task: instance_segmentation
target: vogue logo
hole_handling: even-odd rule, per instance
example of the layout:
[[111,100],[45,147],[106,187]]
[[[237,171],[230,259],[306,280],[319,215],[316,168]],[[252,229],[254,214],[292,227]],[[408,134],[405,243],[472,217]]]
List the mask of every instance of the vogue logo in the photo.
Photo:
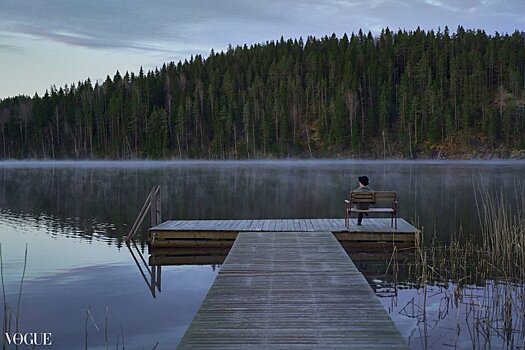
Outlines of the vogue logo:
[[51,338],[53,333],[14,333],[10,334],[8,333],[4,333],[7,341],[10,346],[12,344],[16,345],[20,345],[43,346],[49,346],[53,344]]

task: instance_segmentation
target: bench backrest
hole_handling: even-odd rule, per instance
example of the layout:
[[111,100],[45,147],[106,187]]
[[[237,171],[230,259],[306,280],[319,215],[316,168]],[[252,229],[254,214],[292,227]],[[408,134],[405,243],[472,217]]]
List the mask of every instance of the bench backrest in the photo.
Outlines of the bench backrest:
[[374,202],[374,192],[351,192],[350,194],[351,202],[356,203],[370,203]]
[[391,203],[394,201],[396,201],[396,192],[392,191],[376,191],[375,194],[375,202],[378,203],[384,203],[386,202]]
[[392,191],[384,191],[362,192],[356,192],[352,191],[350,194],[350,199],[352,203],[385,203],[392,204],[392,202],[396,201],[396,192]]

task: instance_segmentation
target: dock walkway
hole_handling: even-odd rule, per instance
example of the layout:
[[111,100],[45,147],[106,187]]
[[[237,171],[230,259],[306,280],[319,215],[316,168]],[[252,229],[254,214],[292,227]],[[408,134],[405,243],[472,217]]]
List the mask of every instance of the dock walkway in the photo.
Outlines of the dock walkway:
[[391,250],[395,245],[398,249],[415,248],[419,239],[419,230],[403,219],[398,217],[397,229],[391,226],[389,218],[364,218],[362,226],[357,226],[353,218],[348,229],[344,224],[344,218],[327,218],[311,219],[276,219],[254,220],[170,220],[149,229],[148,241],[151,248],[183,247],[231,247],[240,232],[286,232],[332,232],[339,242],[347,247],[365,250]]
[[196,231],[237,231],[241,232],[274,231],[326,232],[324,231],[337,232],[379,232],[414,233],[419,231],[415,227],[411,225],[404,219],[398,217],[398,225],[397,229],[390,226],[390,219],[384,218],[367,218],[363,219],[363,225],[357,226],[354,219],[351,220],[349,228],[345,227],[343,218],[333,218],[313,219],[309,219],[270,219],[248,220],[170,220],[151,228],[150,231],[164,231],[162,232],[191,230]]
[[244,232],[240,232],[209,292],[180,343],[177,349],[407,349],[405,342],[368,284],[331,232]]

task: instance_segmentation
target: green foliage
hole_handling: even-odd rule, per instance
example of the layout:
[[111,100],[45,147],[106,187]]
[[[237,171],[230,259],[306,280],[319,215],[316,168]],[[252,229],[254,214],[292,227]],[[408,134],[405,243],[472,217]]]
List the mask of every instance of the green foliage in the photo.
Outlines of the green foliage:
[[167,136],[168,132],[167,127],[167,114],[163,107],[160,109],[152,112],[147,121],[147,135],[146,142],[144,148],[144,155],[148,158],[161,158],[165,157],[165,153],[167,148]]
[[42,96],[6,98],[0,102],[0,158],[190,158],[250,158],[340,154],[355,155],[382,155],[387,151],[410,156],[424,145],[442,143],[457,138],[476,137],[487,142],[491,147],[523,148],[525,128],[525,40],[520,33],[490,36],[483,32],[458,27],[456,33],[416,30],[411,32],[383,30],[378,37],[361,32],[338,38],[334,35],[316,39],[282,40],[256,45],[230,48],[225,52],[213,52],[205,59],[198,55],[184,62],[164,64],[160,70],[110,76],[101,84],[87,81],[58,89],[54,86]]

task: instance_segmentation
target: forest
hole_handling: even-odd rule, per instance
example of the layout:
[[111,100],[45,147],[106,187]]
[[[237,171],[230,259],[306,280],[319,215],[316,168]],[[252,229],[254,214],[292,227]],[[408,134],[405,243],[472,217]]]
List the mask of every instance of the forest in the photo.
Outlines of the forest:
[[525,33],[499,34],[490,35],[481,30],[467,30],[459,26],[453,34],[447,28],[436,30],[392,31],[386,28],[377,36],[360,31],[349,35],[285,39],[247,46],[230,47],[224,52],[212,52],[206,57],[198,55],[179,63],[169,62],[152,71],[116,73],[102,82],[84,81],[58,88],[54,85],[42,95],[9,97],[0,101],[0,159],[240,159],[329,157],[380,158],[441,158],[525,154]]

